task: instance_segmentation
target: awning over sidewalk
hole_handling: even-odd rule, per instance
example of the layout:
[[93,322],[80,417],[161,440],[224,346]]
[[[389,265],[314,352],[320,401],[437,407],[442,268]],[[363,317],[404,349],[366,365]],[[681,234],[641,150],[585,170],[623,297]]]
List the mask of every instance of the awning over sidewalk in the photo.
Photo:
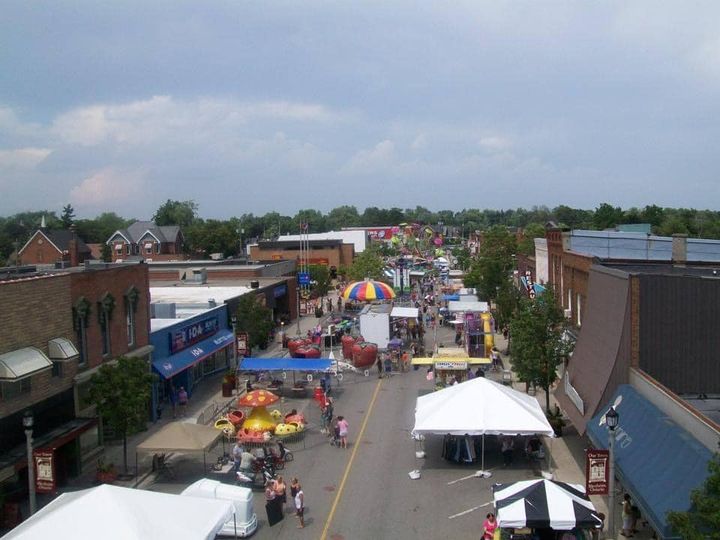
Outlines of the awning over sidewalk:
[[228,330],[220,330],[215,335],[196,344],[178,353],[165,358],[160,358],[153,361],[153,368],[167,380],[178,373],[199,362],[216,352],[228,346],[233,344],[234,340],[233,332]]
[[328,358],[312,359],[290,358],[243,358],[237,370],[246,371],[324,371],[330,369],[334,361]]
[[0,355],[0,380],[7,381],[14,381],[22,379],[44,370],[51,369],[53,365],[52,361],[41,351],[33,346],[19,349]]
[[712,452],[703,445],[629,385],[620,385],[612,399],[587,423],[587,433],[594,445],[600,448],[609,448],[609,431],[601,419],[612,404],[617,403],[615,407],[619,415],[619,425],[616,429],[615,450],[616,471],[624,486],[640,509],[643,516],[663,538],[680,538],[673,534],[666,520],[666,514],[669,510],[686,511],[690,508],[690,491],[701,486],[708,475],[707,466],[712,456]]

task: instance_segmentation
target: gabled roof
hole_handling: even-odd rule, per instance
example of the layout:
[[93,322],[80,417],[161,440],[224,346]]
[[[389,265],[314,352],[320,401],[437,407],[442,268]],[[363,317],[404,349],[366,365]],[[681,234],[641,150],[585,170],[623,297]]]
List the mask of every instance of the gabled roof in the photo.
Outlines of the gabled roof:
[[[68,251],[70,242],[73,236],[73,232],[69,230],[60,230],[38,229],[19,251],[23,252],[26,248],[37,235],[41,235],[54,246],[57,251],[61,253]],[[81,253],[91,253],[90,249],[80,237],[77,237],[78,247],[78,251]]]
[[171,242],[176,242],[178,238],[182,234],[179,226],[175,225],[163,226],[157,226],[153,221],[137,221],[129,226],[127,229],[121,229],[114,232],[107,241],[108,245],[115,236],[119,235],[123,237],[127,243],[137,244],[148,233],[155,237],[160,243]]

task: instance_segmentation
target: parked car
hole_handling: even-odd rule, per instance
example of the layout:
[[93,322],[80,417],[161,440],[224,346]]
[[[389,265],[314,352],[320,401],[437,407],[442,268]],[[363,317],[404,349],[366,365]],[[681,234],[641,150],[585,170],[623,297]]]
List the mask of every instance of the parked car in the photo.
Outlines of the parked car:
[[216,480],[204,478],[192,484],[182,491],[181,495],[185,496],[214,499],[229,501],[234,505],[235,513],[224,525],[218,535],[244,537],[250,536],[257,528],[257,517],[252,504],[253,494],[251,489],[243,487],[224,484]]

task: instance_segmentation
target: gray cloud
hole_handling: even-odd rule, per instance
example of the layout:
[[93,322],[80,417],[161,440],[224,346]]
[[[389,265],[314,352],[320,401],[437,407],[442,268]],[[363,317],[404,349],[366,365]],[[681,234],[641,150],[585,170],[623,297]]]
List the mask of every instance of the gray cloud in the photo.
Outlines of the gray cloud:
[[65,3],[28,4],[19,0],[6,3],[0,28],[0,122],[0,183],[11,195],[0,199],[0,214],[73,202],[82,216],[110,210],[147,218],[165,198],[196,199],[203,215],[220,217],[273,210],[291,213],[304,206],[325,210],[343,204],[445,208],[529,206],[539,204],[592,207],[605,200],[616,204],[719,207],[717,147],[720,79],[720,4],[713,2],[682,3],[626,2],[593,3],[467,2],[452,5],[399,2],[342,5],[310,2],[267,4],[216,3],[209,7],[191,2],[123,3],[109,7],[90,3],[80,11]]

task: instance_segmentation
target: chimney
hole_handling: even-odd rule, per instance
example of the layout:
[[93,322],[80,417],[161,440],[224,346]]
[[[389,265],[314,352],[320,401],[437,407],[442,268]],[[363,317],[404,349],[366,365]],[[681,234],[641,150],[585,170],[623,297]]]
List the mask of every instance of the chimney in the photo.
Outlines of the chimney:
[[687,234],[681,234],[677,233],[672,235],[672,261],[674,264],[683,265],[687,262]]
[[70,260],[70,267],[75,267],[79,265],[79,255],[78,240],[76,232],[76,227],[73,223],[70,227],[71,234],[72,234],[71,238],[69,242],[68,248]]

